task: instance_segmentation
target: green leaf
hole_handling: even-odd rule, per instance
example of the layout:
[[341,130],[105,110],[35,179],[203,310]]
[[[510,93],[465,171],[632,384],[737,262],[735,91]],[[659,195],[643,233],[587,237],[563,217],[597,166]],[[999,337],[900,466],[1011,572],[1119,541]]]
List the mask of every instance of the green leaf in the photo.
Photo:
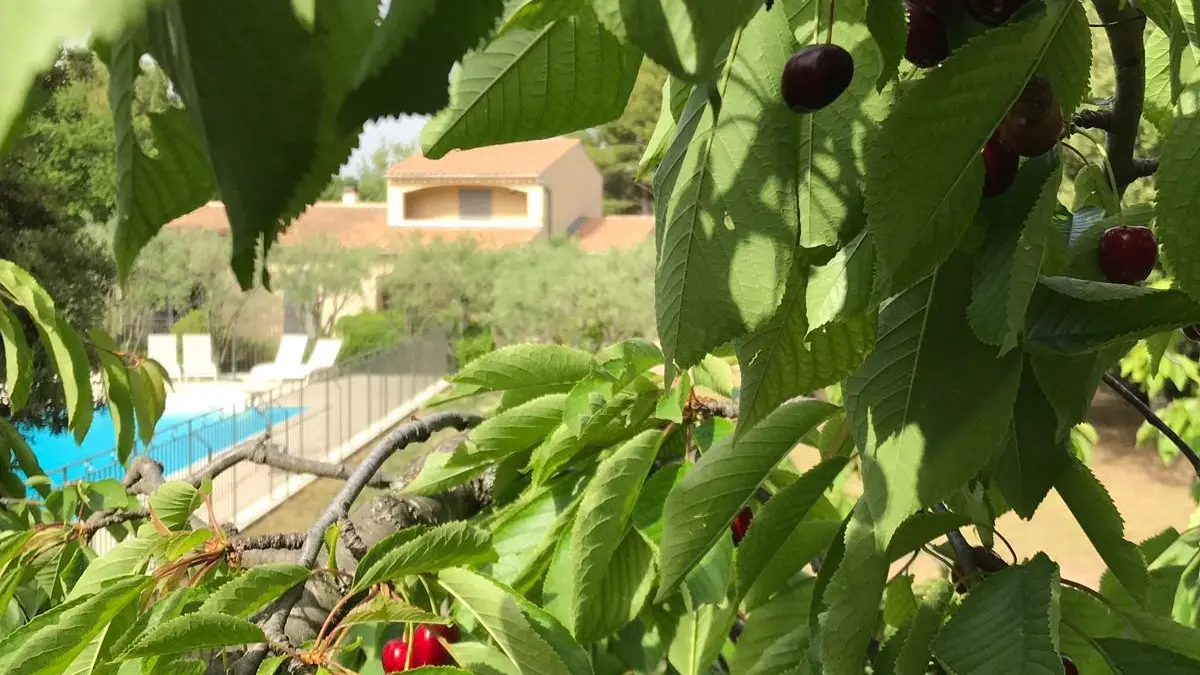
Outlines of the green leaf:
[[157,488],[150,497],[149,504],[152,511],[170,530],[175,531],[185,528],[192,513],[196,511],[203,503],[204,495],[189,483],[182,481],[170,481]]
[[[339,120],[344,131],[356,130],[366,121],[380,117],[404,114],[435,114],[450,102],[447,84],[456,61],[479,44],[493,29],[505,6],[501,0],[485,0],[460,6],[431,0],[392,4],[379,27],[374,33],[362,61],[354,88],[346,98]],[[397,81],[404,81],[405,87],[394,86]],[[464,77],[461,71],[456,79]]]
[[922,597],[911,620],[885,644],[876,663],[879,675],[926,675],[930,660],[931,644],[942,627],[952,594],[952,585],[943,579],[934,582]]
[[[610,636],[628,624],[640,614],[648,598],[655,580],[654,567],[655,550],[636,529],[628,529],[611,557],[600,581],[594,592],[595,602],[583,609],[575,625],[575,632],[583,643]],[[577,582],[574,586],[576,591],[580,588]],[[573,562],[578,563],[577,557]]]
[[650,173],[660,161],[676,131],[679,115],[691,93],[692,87],[674,76],[669,75],[663,86],[662,98],[663,102],[659,117],[639,163],[636,177],[640,180]]
[[197,611],[201,613],[218,613],[248,620],[269,603],[277,599],[290,589],[308,578],[309,572],[306,567],[285,563],[258,565],[225,583],[210,595]]
[[867,8],[866,23],[878,47],[882,58],[882,67],[876,85],[881,91],[887,82],[895,77],[906,48],[907,28],[905,14],[902,7],[893,3],[868,2]]
[[15,315],[4,304],[0,302],[0,337],[3,341],[5,350],[5,367],[6,379],[4,385],[10,411],[15,414],[23,408],[31,389],[33,369],[32,352],[25,337],[23,328]]
[[128,659],[180,654],[202,649],[266,642],[266,638],[261,628],[244,620],[221,614],[194,613],[171,619],[151,627],[130,647],[122,655],[122,659]]
[[565,675],[572,672],[553,648],[538,632],[514,595],[510,595],[502,586],[484,576],[459,568],[442,570],[438,577],[442,586],[471,612],[523,675]]
[[[601,125],[621,116],[637,78],[642,58],[641,50],[618,40],[588,11],[536,29],[515,26],[503,32],[481,51],[467,54],[451,85],[450,106],[427,123],[420,136],[426,156],[437,159],[453,148],[470,148],[549,137]],[[462,15],[462,10],[442,10],[448,16]],[[530,82],[537,82],[536,94],[526,90]],[[462,30],[458,25],[452,26],[456,35]]]
[[692,370],[695,384],[706,388],[722,396],[732,398],[736,385],[732,367],[728,362],[721,358],[709,354]]
[[1022,359],[1015,351],[997,359],[994,350],[976,339],[967,325],[965,310],[969,300],[971,271],[969,261],[956,257],[944,264],[937,274],[895,298],[881,314],[879,342],[858,373],[848,379],[842,390],[854,437],[863,457],[864,498],[884,548],[893,531],[910,515],[947,497],[981,469],[1002,444],[1021,377]]
[[[766,236],[756,236],[758,224],[727,220],[713,172],[715,130],[728,123],[723,109],[719,120],[710,105],[706,89],[695,88],[680,118],[677,132],[655,176],[654,194],[659,195],[656,216],[657,257],[655,283],[657,325],[666,359],[685,368],[698,364],[709,351],[765,323],[778,304],[786,282],[788,259],[795,240],[786,237],[786,223],[767,222],[763,227]],[[729,62],[738,63],[737,48],[747,40],[736,40]],[[718,92],[723,91],[731,79],[727,74],[718,85]]]
[[843,388],[848,418],[862,458],[864,491],[847,529],[845,556],[825,592],[824,604],[830,609],[821,617],[825,632],[839,631],[840,640],[822,640],[822,660],[830,674],[840,675],[861,667],[862,655],[872,632],[887,575],[889,542],[899,526],[914,513],[951,495],[985,466],[1002,443],[1020,381],[1021,355],[1015,351],[997,359],[993,348],[978,341],[967,324],[965,311],[969,302],[971,269],[970,261],[958,255],[945,262],[936,274],[898,296],[881,312],[878,344],[857,374],[848,379]]
[[994,463],[994,479],[1006,502],[1021,518],[1030,519],[1062,473],[1068,469],[1072,461],[1066,447],[1066,439],[1059,436],[1057,420],[1054,409],[1044,395],[1031,368],[1027,367],[1022,375],[1019,393],[1014,407],[1012,423],[1006,433],[1006,440]]
[[1061,167],[1057,162],[1032,160],[1023,165],[1014,184],[1007,193],[987,201],[982,208],[988,223],[982,250],[974,272],[973,295],[968,314],[972,328],[982,342],[999,346],[1002,354],[1016,346],[1024,331],[1025,311],[1037,281],[1048,239],[1055,234],[1051,221],[1057,202],[1057,192],[1061,177]]
[[883,618],[885,625],[899,628],[909,621],[916,613],[918,606],[918,602],[913,590],[914,577],[910,574],[904,573],[889,580],[884,593]]
[[1059,277],[1043,277],[1035,290],[1027,313],[1026,340],[1031,351],[1078,354],[1148,337],[1159,332],[1200,322],[1200,306],[1182,291],[1175,289],[1164,290]]
[[1153,673],[1157,675],[1188,675],[1200,672],[1200,661],[1154,645],[1121,638],[1102,638],[1095,641],[1118,671],[1117,675],[1131,675],[1143,673]]
[[354,625],[366,623],[419,623],[448,624],[450,619],[418,608],[396,599],[380,594],[376,594],[347,612],[340,625]]
[[[881,275],[898,291],[921,279],[949,256],[968,227],[981,195],[983,172],[979,155],[984,144],[1041,63],[1074,3],[1063,0],[1050,0],[1043,10],[981,34],[954,51],[939,67],[912,84],[892,109],[866,153],[865,195],[869,229],[875,240]],[[937,159],[930,161],[929,148],[939,147]]]
[[117,168],[116,222],[113,244],[113,251],[121,282],[128,282],[137,255],[159,232],[165,224],[204,205],[216,192],[203,143],[192,126],[185,109],[174,107],[148,115],[155,153],[153,157],[146,154],[136,138],[133,113],[133,100],[141,53],[136,43],[134,31],[126,31],[110,46],[109,69],[109,104],[113,114]]
[[[796,672],[797,661],[801,661],[811,639],[808,620],[808,612],[814,588],[814,579],[806,578],[781,592],[769,602],[757,608],[749,616],[729,664],[731,675],[764,675],[768,673]],[[800,669],[800,673],[810,672]]]
[[150,53],[169,75],[198,135],[203,139],[230,225],[233,269],[243,289],[252,285],[259,245],[268,248],[280,235],[279,221],[290,206],[316,155],[317,133],[322,116],[322,78],[315,41],[296,16],[290,0],[264,0],[247,4],[238,0],[217,0],[199,3],[181,3],[164,6],[149,22]]
[[89,361],[82,341],[77,333],[56,310],[52,300],[43,288],[25,270],[8,260],[0,260],[0,289],[6,290],[15,303],[27,312],[37,327],[42,341],[51,356],[63,390],[68,414],[68,425],[73,431],[77,443],[82,443],[92,421],[93,405]]
[[[0,448],[4,448],[0,453],[6,455],[10,451],[22,473],[27,477],[27,482],[38,477],[45,479],[45,473],[37,459],[35,454],[19,431],[6,419],[0,418]],[[50,488],[47,480],[34,484],[37,490],[44,498],[50,494]]]
[[1144,603],[1149,591],[1150,579],[1146,564],[1137,546],[1125,538],[1123,520],[1104,487],[1087,467],[1074,460],[1056,479],[1055,488],[1102,558],[1124,589],[1137,602]]
[[85,0],[68,0],[44,5],[5,4],[4,21],[0,22],[0,44],[9,45],[0,84],[0,154],[4,154],[19,128],[22,114],[26,111],[30,90],[39,75],[53,64],[63,46],[86,36],[96,40],[109,40],[126,26],[135,23],[143,13],[147,4],[144,0],[101,5]]
[[1194,227],[1195,213],[1200,207],[1200,198],[1194,189],[1196,181],[1200,178],[1193,159],[1200,150],[1200,113],[1176,117],[1164,142],[1156,181],[1158,192],[1155,231],[1173,273],[1175,285],[1195,301],[1200,302],[1200,235]]
[[167,378],[160,365],[147,359],[129,371],[132,397],[139,436],[145,446],[150,444],[155,428],[165,409],[166,395],[165,381]]
[[805,309],[808,322],[808,330],[812,332],[835,320],[846,320],[868,313],[872,293],[875,270],[875,257],[873,241],[865,230],[854,238],[825,264],[811,268],[806,289]]
[[456,663],[466,668],[475,675],[521,675],[521,673],[502,651],[488,644],[473,642],[461,642],[447,646]]
[[281,665],[292,657],[286,655],[270,656],[264,659],[257,670],[256,675],[275,675]]
[[[736,566],[737,602],[741,600],[760,575],[772,564],[778,555],[783,554],[792,560],[797,569],[808,563],[806,558],[795,559],[781,542],[786,542],[848,463],[848,458],[839,457],[826,460],[809,470],[794,483],[777,493],[757,511],[749,529],[739,545]],[[840,525],[840,517],[834,530]]]
[[889,562],[895,562],[911,554],[925,545],[954,529],[964,527],[971,524],[970,519],[963,515],[949,511],[920,511],[904,521],[896,531],[891,539],[887,551]]
[[583,445],[578,438],[566,424],[561,424],[546,436],[544,441],[532,452],[528,469],[532,474],[532,480],[535,485],[545,485],[559,469],[566,465],[583,449]]
[[498,556],[497,561],[487,572],[498,580],[523,590],[531,574],[541,577],[540,570],[548,561],[558,541],[566,532],[577,505],[576,481],[564,478],[541,491],[526,503],[491,525],[492,541]]
[[794,400],[779,407],[748,432],[735,440],[727,436],[702,455],[695,467],[675,487],[667,498],[663,517],[665,525],[660,560],[662,575],[658,596],[660,600],[666,598],[725,532],[738,511],[753,495],[775,465],[779,463],[803,436],[839,409],[831,404],[815,400]]
[[594,358],[585,351],[561,345],[518,344],[504,347],[471,361],[449,380],[455,384],[474,385],[480,388],[477,393],[488,391],[503,391],[545,387],[564,392],[568,391],[576,382],[589,374],[594,366]]
[[728,633],[737,615],[731,608],[723,608],[712,605],[705,605],[694,611],[683,614],[675,627],[674,635],[668,647],[668,660],[670,665],[682,675],[704,675],[711,668],[727,638]]
[[631,524],[645,535],[652,545],[657,549],[661,543],[663,522],[662,517],[668,495],[692,467],[691,463],[673,463],[653,472],[643,485],[631,516]]
[[[903,36],[903,15],[899,8],[892,12],[875,8],[865,0],[840,0],[832,6],[821,2],[784,2],[783,6],[800,45],[811,44],[813,35],[827,30],[831,11],[838,45],[851,53],[854,64],[853,77],[848,87],[829,105],[817,111],[798,116],[778,105],[781,96],[776,93],[770,100],[776,109],[796,120],[793,135],[798,139],[795,155],[799,160],[797,179],[800,220],[799,246],[809,248],[834,245],[860,228],[865,220],[862,190],[866,144],[878,122],[874,118],[879,98],[875,91],[876,84],[891,77],[886,72],[890,65],[893,75],[900,52],[880,54],[895,44],[884,45],[871,38],[871,19],[899,20]],[[778,153],[779,134],[772,149]],[[772,71],[777,80],[781,67]],[[751,182],[753,188],[761,187],[759,182]]]
[[491,534],[463,521],[454,521],[429,529],[402,543],[392,542],[383,549],[378,543],[371,550],[378,549],[384,552],[376,558],[362,560],[356,570],[352,592],[362,591],[380,582],[398,580],[408,575],[435,572],[450,567],[496,561],[496,554],[491,545]]
[[10,675],[60,675],[88,645],[94,637],[128,605],[133,602],[152,581],[149,577],[137,576],[115,579],[101,591],[85,599],[62,606],[66,608],[52,615],[53,619],[45,623],[34,621],[11,633],[0,644],[0,671]]
[[533,447],[563,421],[563,412],[567,394],[552,394],[537,398],[505,411],[486,420],[471,431],[467,438],[467,449],[470,454],[480,452],[496,458],[503,457]]
[[115,434],[118,462],[124,464],[134,449],[135,443],[135,427],[132,394],[128,371],[124,359],[115,353],[119,348],[109,335],[99,329],[92,329],[89,333],[89,337],[97,352],[102,368],[104,389],[107,396]]
[[468,453],[465,446],[460,446],[451,452],[434,452],[427,455],[419,473],[413,480],[404,485],[400,493],[408,495],[433,495],[443,492],[452,487],[466,483],[496,463],[497,458],[481,453]]
[[[697,186],[700,190],[713,189],[713,199],[721,203],[735,227],[753,228],[753,237],[778,243],[759,252],[760,274],[767,278],[774,277],[780,287],[787,276],[801,222],[797,214],[799,153],[779,151],[779,139],[797,138],[801,118],[779,103],[781,99],[779,74],[797,46],[784,12],[757,12],[733,43],[722,82],[720,115],[712,132],[710,157],[711,187]],[[739,247],[751,247],[753,239],[744,237]]]
[[933,650],[938,659],[952,672],[971,673],[978,675],[1009,675],[1057,673],[1063,668],[1058,654],[1059,574],[1057,566],[1040,552],[1026,565],[1007,569],[990,576],[970,593],[933,642]]
[[92,561],[67,596],[69,600],[100,592],[107,582],[115,578],[143,572],[150,559],[153,548],[162,539],[148,530],[145,535],[131,536],[122,541],[102,556]]
[[672,74],[688,81],[710,80],[714,60],[730,36],[751,18],[761,4],[760,0],[732,0],[716,3],[705,0],[662,0],[654,3],[630,2],[623,0],[588,0],[602,23],[622,41],[637,45]]
[[813,392],[838,382],[857,368],[875,344],[877,317],[872,313],[826,324],[810,333],[805,312],[804,293],[807,286],[802,261],[797,260],[784,297],[774,316],[764,327],[751,333],[736,343],[738,361],[742,370],[742,388],[739,403],[738,433],[745,433],[779,404],[792,397]]
[[1036,74],[1049,80],[1061,107],[1064,118],[1068,120],[1089,93],[1092,64],[1092,51],[1091,28],[1083,5],[1072,3],[1059,33],[1049,45]]
[[587,626],[586,617],[604,599],[598,594],[613,557],[621,543],[641,488],[657,454],[663,435],[658,430],[647,430],[625,443],[597,467],[595,474],[583,492],[574,529],[570,540],[571,554],[575,564],[573,594],[571,600],[571,620],[568,624],[584,644],[595,640],[583,638],[580,629]]
[[1128,349],[1128,345],[1123,343],[1095,352],[1073,355],[1043,354],[1030,354],[1030,363],[1045,396],[1053,407],[1058,417],[1057,437],[1065,437],[1069,430],[1086,419],[1097,388],[1103,376]]
[[[750,612],[763,605],[795,578],[803,569],[826,551],[840,531],[844,517],[828,499],[820,498],[796,527],[779,542],[774,553],[752,584],[743,591],[740,586],[735,589],[744,597],[741,603],[743,611]],[[743,547],[739,544],[737,564],[747,557]]]

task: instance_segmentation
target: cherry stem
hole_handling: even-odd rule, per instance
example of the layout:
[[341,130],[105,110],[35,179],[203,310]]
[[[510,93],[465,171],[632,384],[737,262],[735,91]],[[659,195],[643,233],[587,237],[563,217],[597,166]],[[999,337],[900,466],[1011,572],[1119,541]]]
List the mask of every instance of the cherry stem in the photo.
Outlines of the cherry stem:
[[1192,465],[1196,473],[1200,477],[1200,456],[1146,404],[1122,382],[1109,373],[1105,373],[1103,377],[1105,384],[1115,391],[1142,414],[1146,421],[1154,427],[1175,444],[1180,451]]
[[829,4],[827,32],[826,39],[826,44],[832,44],[832,36],[835,13],[836,0],[830,0]]

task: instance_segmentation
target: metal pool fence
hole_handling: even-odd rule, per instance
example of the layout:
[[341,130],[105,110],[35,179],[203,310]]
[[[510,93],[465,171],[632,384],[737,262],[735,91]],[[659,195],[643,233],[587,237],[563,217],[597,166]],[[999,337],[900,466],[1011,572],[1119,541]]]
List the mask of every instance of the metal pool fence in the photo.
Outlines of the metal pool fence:
[[[169,479],[180,479],[204,468],[220,454],[247,444],[268,443],[272,449],[298,457],[329,462],[341,461],[420,408],[425,401],[446,386],[443,379],[451,367],[445,336],[429,335],[340,364],[305,381],[284,384],[253,394],[235,409],[217,411],[157,432],[147,454],[162,464]],[[243,461],[214,480],[212,500],[217,520],[245,527],[294,494],[314,478]],[[112,451],[91,456],[51,471],[51,479],[61,483],[123,478],[125,472]],[[109,547],[99,535],[93,546],[99,550]]]

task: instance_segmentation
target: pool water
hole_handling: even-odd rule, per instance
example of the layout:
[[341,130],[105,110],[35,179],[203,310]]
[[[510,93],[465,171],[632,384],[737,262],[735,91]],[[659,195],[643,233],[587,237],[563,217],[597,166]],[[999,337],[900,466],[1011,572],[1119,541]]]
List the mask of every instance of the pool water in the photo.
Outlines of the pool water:
[[[194,462],[225,450],[300,412],[301,407],[272,407],[266,410],[247,408],[234,411],[225,410],[168,412],[159,420],[148,453],[163,465],[166,475],[183,469]],[[107,407],[95,411],[92,424],[82,444],[78,445],[70,431],[56,434],[44,429],[22,429],[23,434],[54,485],[60,485],[65,480],[120,478],[125,470],[118,464],[115,450],[116,440],[112,417]],[[146,452],[139,438],[135,454]]]

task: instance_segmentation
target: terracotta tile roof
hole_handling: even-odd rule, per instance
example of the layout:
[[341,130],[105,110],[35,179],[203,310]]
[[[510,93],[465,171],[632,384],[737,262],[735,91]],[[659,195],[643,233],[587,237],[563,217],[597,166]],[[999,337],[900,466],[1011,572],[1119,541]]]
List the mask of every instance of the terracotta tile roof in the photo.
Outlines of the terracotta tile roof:
[[[317,202],[292,223],[281,239],[283,246],[326,234],[332,235],[346,248],[369,247],[394,250],[421,241],[436,239],[451,241],[467,237],[473,238],[482,248],[496,248],[527,243],[540,234],[541,230],[479,227],[469,228],[431,227],[427,228],[405,227],[388,227],[386,220],[387,209],[385,203],[365,203],[346,205],[339,202]],[[219,202],[211,202],[169,223],[166,227],[174,229],[208,229],[226,233],[229,227],[223,204]]]
[[413,180],[480,177],[489,178],[537,178],[568,152],[582,143],[576,138],[561,137],[534,141],[519,142],[464,150],[455,150],[436,160],[428,159],[419,154],[414,154],[392,166],[387,173],[387,177]]
[[633,246],[654,236],[655,220],[653,215],[611,215],[595,218],[590,218],[573,232],[573,236],[577,238],[582,249],[588,252],[601,252],[615,247],[624,248]]

